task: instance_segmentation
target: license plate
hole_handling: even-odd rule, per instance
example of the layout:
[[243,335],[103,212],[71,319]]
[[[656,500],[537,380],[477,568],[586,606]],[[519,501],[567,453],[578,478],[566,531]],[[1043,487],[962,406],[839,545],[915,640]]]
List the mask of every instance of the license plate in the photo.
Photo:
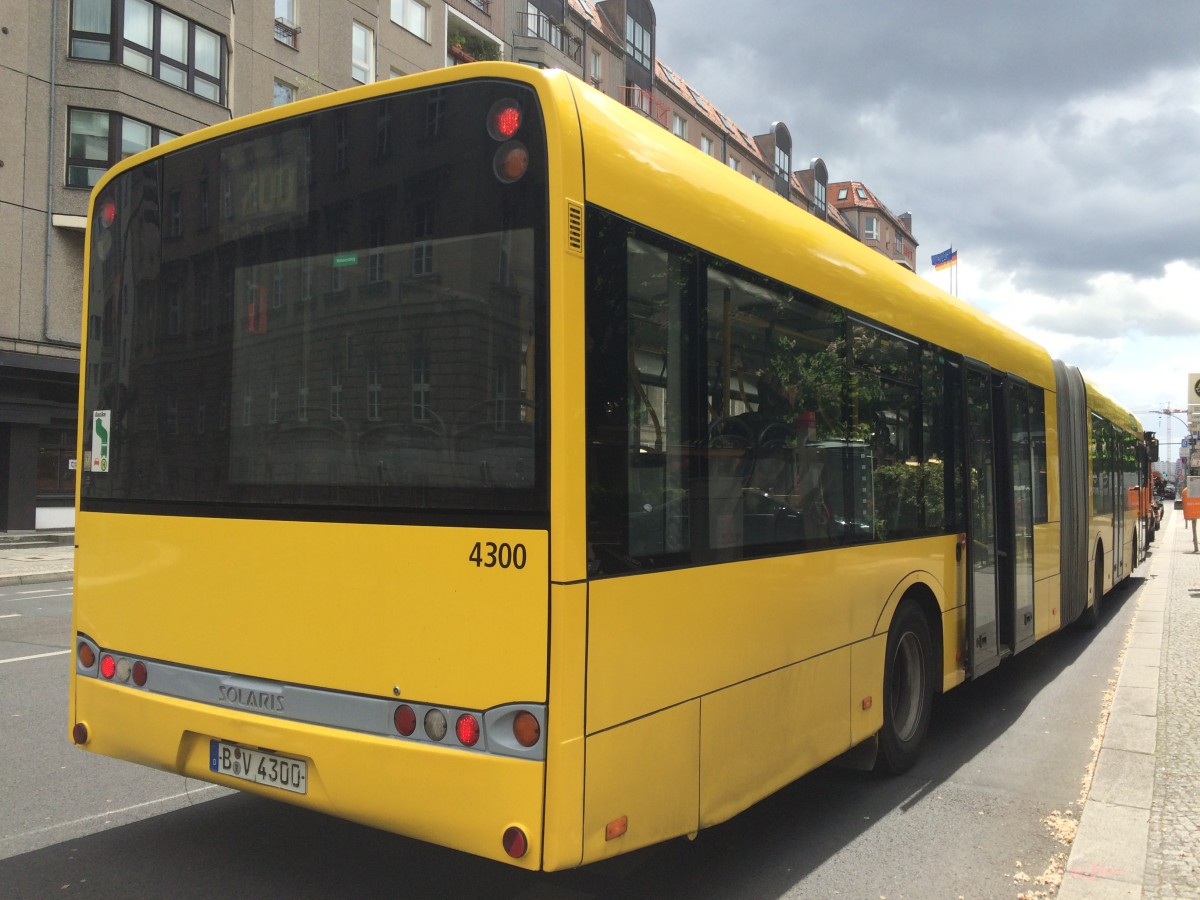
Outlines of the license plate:
[[216,773],[301,794],[307,793],[307,763],[303,760],[287,757],[268,751],[252,749],[216,739],[210,741],[210,770]]

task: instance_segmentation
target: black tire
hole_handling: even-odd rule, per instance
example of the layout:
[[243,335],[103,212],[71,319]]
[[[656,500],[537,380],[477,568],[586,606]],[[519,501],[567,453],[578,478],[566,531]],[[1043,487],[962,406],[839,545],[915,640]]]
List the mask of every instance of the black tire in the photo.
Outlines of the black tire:
[[928,622],[916,603],[906,600],[901,603],[888,634],[884,678],[884,721],[880,736],[876,768],[892,774],[900,774],[911,768],[916,762],[931,719],[934,688],[932,641]]

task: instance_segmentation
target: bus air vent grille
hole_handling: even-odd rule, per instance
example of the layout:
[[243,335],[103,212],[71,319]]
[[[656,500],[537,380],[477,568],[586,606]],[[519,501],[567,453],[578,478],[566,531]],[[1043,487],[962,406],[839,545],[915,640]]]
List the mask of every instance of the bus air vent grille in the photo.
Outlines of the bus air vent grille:
[[583,254],[584,236],[583,226],[584,218],[584,210],[582,205],[574,201],[568,201],[567,218],[567,228],[568,248],[578,254]]

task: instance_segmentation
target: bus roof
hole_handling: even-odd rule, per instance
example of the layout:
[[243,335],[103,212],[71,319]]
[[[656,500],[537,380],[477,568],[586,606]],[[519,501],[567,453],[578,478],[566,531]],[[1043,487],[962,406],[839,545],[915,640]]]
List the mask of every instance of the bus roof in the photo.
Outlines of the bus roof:
[[583,131],[587,199],[618,214],[913,335],[1015,374],[1052,392],[1055,387],[1051,358],[1042,347],[971,305],[951,295],[683,141],[665,129],[578,80],[568,80],[576,96]]

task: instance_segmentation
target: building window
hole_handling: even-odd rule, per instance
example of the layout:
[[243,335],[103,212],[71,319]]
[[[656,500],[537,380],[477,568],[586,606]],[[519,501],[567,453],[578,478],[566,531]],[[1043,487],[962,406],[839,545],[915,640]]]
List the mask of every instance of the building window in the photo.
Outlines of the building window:
[[701,135],[699,147],[705,154],[714,155],[714,149],[715,145],[713,140],[706,135]]
[[297,419],[301,422],[308,422],[308,382],[307,370],[302,368],[298,376],[297,395]]
[[[224,53],[224,37],[148,0],[72,0],[71,55],[76,58],[119,62],[150,76],[218,103],[223,102],[225,89]],[[112,24],[119,23],[119,34]]]
[[590,70],[590,75],[593,85],[599,86],[602,80],[602,56],[600,51],[592,49],[591,53]]
[[428,30],[429,6],[417,0],[392,0],[391,7],[391,20],[395,23],[423,40],[428,40]]
[[70,109],[68,116],[68,133],[67,186],[89,188],[94,186],[105,170],[118,161],[147,148],[179,135],[114,112],[84,109]]
[[817,212],[824,216],[827,204],[827,184],[819,179],[821,178],[814,178],[813,196],[814,198],[814,206]]
[[433,234],[433,214],[432,207],[426,203],[417,203],[413,209],[412,218],[414,239],[413,244],[411,273],[415,277],[433,274],[433,243],[429,239]]
[[864,230],[863,235],[865,240],[879,240],[879,224],[877,216],[867,216],[864,221]]
[[66,494],[74,491],[75,483],[75,430],[39,429],[37,473],[37,492],[39,496],[51,494]]
[[329,372],[329,411],[331,420],[337,420],[341,418],[341,398],[342,388],[340,368],[336,361],[331,364]]
[[790,161],[789,154],[777,145],[775,148],[774,158],[775,172],[777,178],[788,180],[790,172]]
[[627,15],[626,20],[626,50],[628,55],[637,63],[647,69],[651,69],[653,56],[650,32],[642,25]]
[[290,103],[296,99],[295,94],[296,89],[292,86],[279,80],[274,80],[274,92],[273,105],[278,106]]
[[431,398],[431,387],[428,358],[423,355],[417,355],[412,362],[412,420],[416,422],[430,422],[431,414],[430,406]]
[[355,21],[352,25],[352,79],[362,83],[370,83],[374,77],[374,34],[371,29]]
[[373,356],[368,363],[367,408],[369,421],[382,421],[382,383],[378,358]]
[[687,124],[687,120],[678,113],[672,112],[672,133],[682,139],[686,140]]
[[730,168],[735,171],[740,171],[740,161],[735,157],[731,156],[727,161]]
[[839,201],[843,201],[847,199],[848,195],[848,188],[841,188],[838,192],[837,198]]
[[865,189],[861,187],[857,187],[855,190],[856,196],[861,200],[866,201],[868,198]]

